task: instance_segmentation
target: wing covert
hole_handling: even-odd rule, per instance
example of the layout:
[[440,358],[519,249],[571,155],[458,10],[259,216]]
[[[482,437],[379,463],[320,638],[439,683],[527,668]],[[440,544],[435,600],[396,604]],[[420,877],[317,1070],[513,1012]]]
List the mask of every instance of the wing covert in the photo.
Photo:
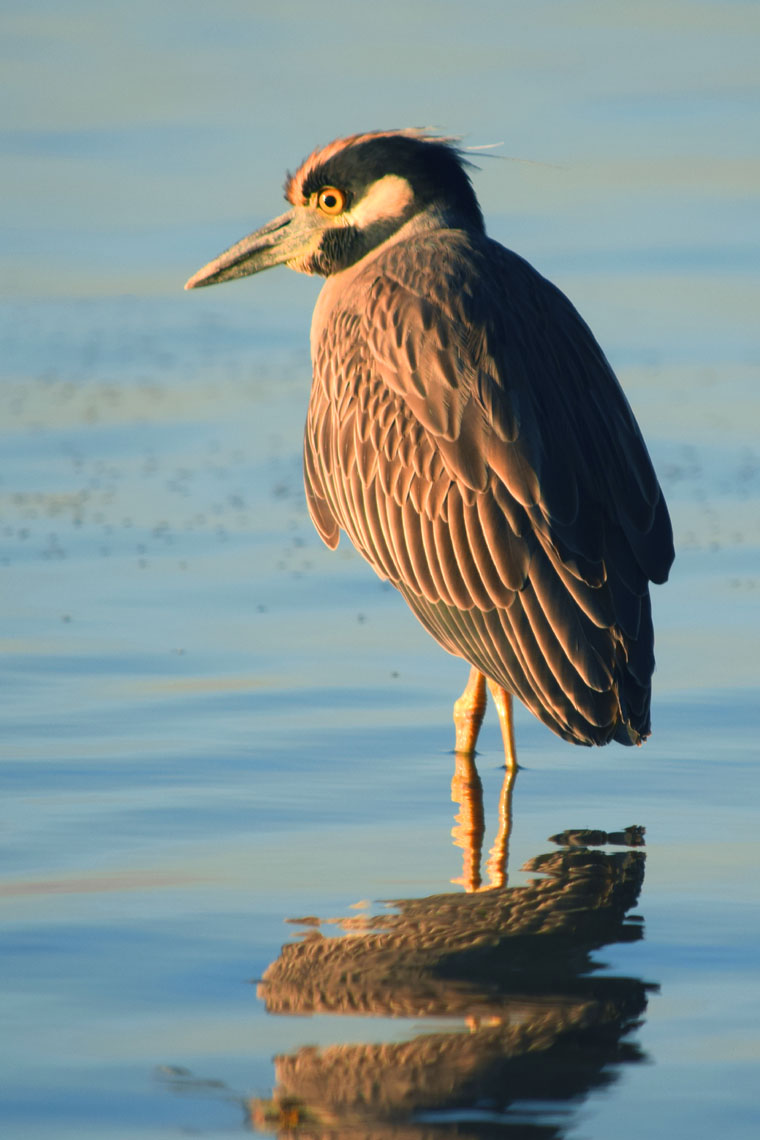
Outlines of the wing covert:
[[342,528],[375,570],[397,586],[425,626],[447,650],[464,657],[512,691],[559,734],[582,743],[605,743],[634,712],[642,735],[648,731],[648,687],[653,665],[647,579],[663,580],[672,560],[672,536],[664,501],[640,432],[622,390],[589,330],[564,296],[519,258],[486,239],[476,248],[465,233],[440,232],[391,248],[369,265],[323,322],[314,339],[314,380],[306,428],[304,470],[310,513],[321,536],[333,547]]

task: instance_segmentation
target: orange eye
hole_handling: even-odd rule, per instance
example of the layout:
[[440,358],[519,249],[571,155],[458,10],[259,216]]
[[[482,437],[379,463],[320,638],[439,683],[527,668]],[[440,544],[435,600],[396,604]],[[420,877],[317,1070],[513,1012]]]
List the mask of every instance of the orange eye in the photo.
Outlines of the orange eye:
[[329,186],[322,188],[319,192],[317,198],[317,206],[324,213],[328,215],[338,215],[342,213],[346,205],[346,196],[343,191],[335,187]]

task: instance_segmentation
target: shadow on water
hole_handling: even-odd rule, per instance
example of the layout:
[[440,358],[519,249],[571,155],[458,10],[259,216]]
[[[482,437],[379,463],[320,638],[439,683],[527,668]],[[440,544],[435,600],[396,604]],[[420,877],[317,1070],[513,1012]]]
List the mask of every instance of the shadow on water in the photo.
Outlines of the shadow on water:
[[[643,936],[642,918],[628,913],[638,900],[644,877],[643,828],[631,827],[616,833],[569,830],[551,838],[557,849],[532,858],[522,869],[536,875],[525,885],[509,887],[497,857],[506,857],[512,780],[506,780],[501,803],[502,829],[489,858],[489,875],[501,885],[479,888],[479,857],[483,815],[479,780],[458,761],[452,788],[460,804],[454,841],[463,848],[468,892],[389,901],[383,914],[338,919],[290,919],[305,928],[300,940],[286,943],[260,979],[258,994],[272,1015],[333,1015],[429,1020],[424,1030],[406,1025],[393,1042],[303,1047],[274,1059],[276,1084],[271,1098],[243,1100],[248,1126],[280,1135],[426,1137],[437,1135],[559,1138],[567,1133],[578,1101],[617,1079],[619,1066],[645,1059],[639,1048],[625,1038],[640,1022],[653,986],[637,978],[601,975],[592,953],[611,943],[635,941]],[[170,1082],[190,1092],[191,1074],[174,1073]],[[325,923],[341,933],[324,935]]]

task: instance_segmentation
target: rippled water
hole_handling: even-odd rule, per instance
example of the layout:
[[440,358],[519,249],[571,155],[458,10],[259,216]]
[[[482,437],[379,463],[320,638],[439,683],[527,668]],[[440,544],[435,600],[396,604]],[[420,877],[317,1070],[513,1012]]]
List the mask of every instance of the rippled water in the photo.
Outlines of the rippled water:
[[[0,918],[3,1135],[22,1137],[227,1135],[254,1130],[315,1135],[755,1138],[760,1120],[760,954],[758,701],[760,614],[760,407],[757,8],[739,3],[456,5],[289,5],[287,17],[243,3],[96,6],[76,1],[66,6],[8,4],[3,35],[0,436],[0,564],[3,666]],[[572,750],[520,710],[507,887],[471,896],[462,890],[464,836],[479,836],[475,776],[455,770],[450,708],[467,670],[435,647],[397,599],[344,544],[336,555],[322,548],[304,510],[299,450],[309,379],[307,327],[318,284],[283,271],[187,296],[181,283],[199,265],[279,209],[281,175],[317,143],[357,128],[431,122],[529,162],[482,158],[475,180],[492,234],[522,252],[570,294],[601,339],[640,418],[672,510],[679,554],[670,584],[654,593],[658,662],[653,736],[644,749]],[[498,724],[487,719],[478,760],[485,818],[482,873],[498,831],[501,761]]]

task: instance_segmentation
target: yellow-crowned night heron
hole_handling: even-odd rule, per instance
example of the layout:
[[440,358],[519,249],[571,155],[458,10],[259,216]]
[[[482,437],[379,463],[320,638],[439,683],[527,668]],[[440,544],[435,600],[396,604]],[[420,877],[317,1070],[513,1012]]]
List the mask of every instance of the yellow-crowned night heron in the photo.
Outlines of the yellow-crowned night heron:
[[515,764],[511,717],[512,693],[560,737],[577,744],[640,743],[650,732],[651,678],[654,666],[649,581],[664,582],[674,556],[669,514],[641,433],[616,377],[589,329],[566,297],[520,257],[488,238],[462,153],[452,141],[404,129],[353,135],[315,151],[285,183],[289,210],[234,246],[189,279],[186,289],[242,277],[280,263],[327,279],[316,304],[311,335],[313,378],[304,445],[305,484],[311,518],[327,546],[335,548],[342,529],[379,575],[393,583],[437,642],[472,665],[470,681],[455,707],[458,751],[472,753],[484,710],[486,679],[499,708],[508,766]]

